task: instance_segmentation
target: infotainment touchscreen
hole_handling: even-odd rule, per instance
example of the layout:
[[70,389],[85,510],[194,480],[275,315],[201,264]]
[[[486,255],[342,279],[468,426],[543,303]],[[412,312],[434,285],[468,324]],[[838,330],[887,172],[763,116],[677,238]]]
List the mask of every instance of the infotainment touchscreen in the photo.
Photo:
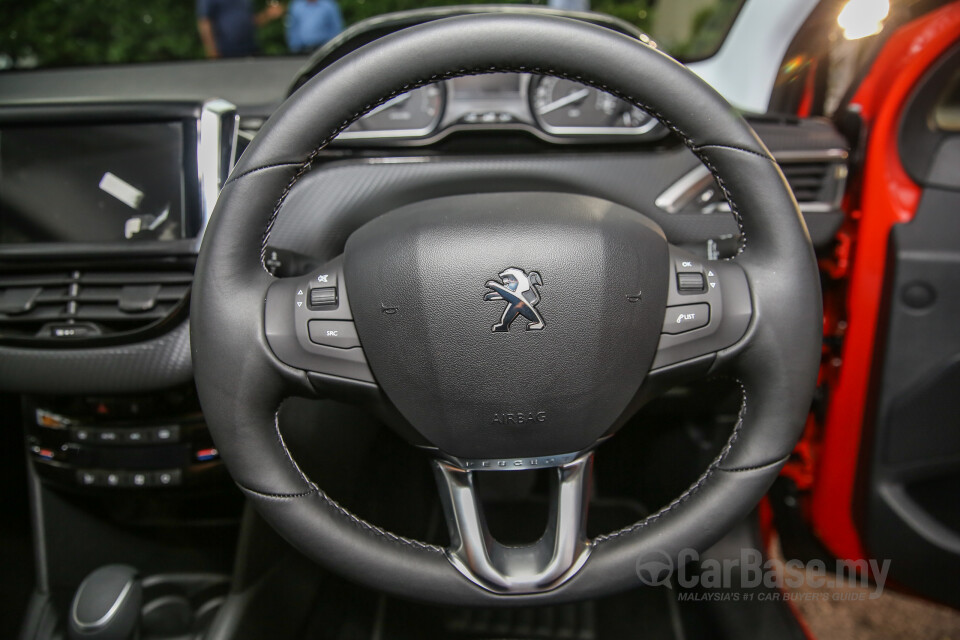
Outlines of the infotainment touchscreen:
[[126,124],[82,124],[39,126],[0,126],[0,244],[43,243],[104,243],[177,240],[185,237],[184,136],[181,122]]

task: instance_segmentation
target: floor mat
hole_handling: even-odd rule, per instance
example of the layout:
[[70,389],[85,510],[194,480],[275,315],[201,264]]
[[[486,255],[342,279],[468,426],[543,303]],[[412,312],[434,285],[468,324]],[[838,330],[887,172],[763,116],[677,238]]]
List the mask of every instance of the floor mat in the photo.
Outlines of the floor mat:
[[[814,587],[809,586],[811,581],[808,574],[803,587],[787,591],[791,601],[815,640],[901,640],[905,638],[916,640],[960,640],[960,612],[925,600],[894,591],[889,587],[878,593],[875,586],[863,587],[850,585]],[[772,550],[780,558],[779,545],[774,544]]]
[[901,640],[905,638],[916,640],[960,640],[960,613],[948,607],[932,603],[887,589],[880,597],[870,600],[873,588],[848,587],[834,588],[824,587],[819,589],[805,588],[798,592],[811,598],[800,600],[794,603],[807,626],[816,640]]

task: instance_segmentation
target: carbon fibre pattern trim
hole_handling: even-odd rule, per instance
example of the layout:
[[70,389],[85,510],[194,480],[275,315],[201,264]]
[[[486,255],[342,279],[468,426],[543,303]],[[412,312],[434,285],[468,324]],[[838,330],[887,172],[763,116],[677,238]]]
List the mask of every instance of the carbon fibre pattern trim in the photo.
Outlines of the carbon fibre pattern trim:
[[[686,147],[654,153],[608,154],[586,157],[579,155],[488,157],[430,159],[420,158],[338,162],[322,165],[305,175],[291,191],[282,206],[270,234],[270,246],[309,255],[326,256],[340,253],[349,234],[376,216],[396,208],[424,199],[472,193],[541,190],[601,197],[644,213],[661,225],[668,238],[675,243],[698,242],[713,238],[738,235],[738,227],[732,213],[712,214],[670,215],[656,207],[654,201],[663,187],[698,165],[699,161]],[[324,230],[315,222],[319,219],[330,220],[329,226]]]
[[50,349],[0,347],[0,389],[7,392],[34,393],[117,393],[140,392],[170,387],[191,381],[193,373],[191,361],[188,322],[183,322],[171,331],[152,340],[130,345],[98,348],[72,348]]

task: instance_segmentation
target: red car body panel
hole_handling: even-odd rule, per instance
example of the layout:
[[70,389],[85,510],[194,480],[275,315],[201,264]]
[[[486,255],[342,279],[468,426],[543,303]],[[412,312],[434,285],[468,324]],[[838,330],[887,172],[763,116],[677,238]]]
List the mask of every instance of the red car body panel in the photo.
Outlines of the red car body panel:
[[878,316],[889,236],[892,226],[912,220],[922,191],[908,176],[900,161],[897,141],[902,113],[915,86],[937,59],[960,38],[960,2],[953,2],[901,27],[891,36],[851,101],[858,106],[869,135],[859,189],[848,200],[848,220],[842,233],[855,238],[845,306],[846,329],[839,371],[829,373],[837,379],[828,406],[812,494],[811,515],[814,531],[831,552],[842,558],[861,559],[867,553],[855,525],[852,507],[861,436],[877,336]]

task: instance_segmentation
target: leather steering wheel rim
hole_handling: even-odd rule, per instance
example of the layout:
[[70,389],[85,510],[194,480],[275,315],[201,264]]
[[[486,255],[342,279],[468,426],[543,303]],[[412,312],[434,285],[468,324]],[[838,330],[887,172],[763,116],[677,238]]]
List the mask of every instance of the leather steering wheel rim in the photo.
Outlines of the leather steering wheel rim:
[[[575,20],[538,15],[489,15],[447,18],[402,30],[364,47],[331,65],[291,96],[269,120],[238,163],[222,192],[206,233],[196,271],[191,316],[193,361],[200,399],[215,442],[234,479],[265,519],[306,556],[349,578],[387,592],[438,603],[535,605],[593,597],[638,585],[636,562],[654,552],[674,559],[685,548],[706,549],[753,508],[774,479],[802,431],[816,379],[820,350],[821,298],[814,254],[798,207],[777,164],[746,122],[710,87],[667,55],[631,38]],[[534,73],[564,77],[605,90],[649,112],[680,138],[707,166],[723,190],[742,232],[737,263],[746,275],[754,312],[746,335],[733,346],[717,353],[714,369],[724,368],[739,381],[743,395],[739,420],[723,451],[691,487],[667,506],[635,525],[593,540],[590,557],[569,580],[549,591],[519,595],[496,594],[471,582],[452,565],[444,549],[391,534],[348,513],[303,474],[288,451],[277,426],[278,409],[285,397],[315,393],[305,372],[281,363],[266,342],[264,324],[264,293],[274,279],[263,267],[263,250],[283,202],[321,150],[343,129],[379,104],[416,87],[452,77],[504,71]]]

